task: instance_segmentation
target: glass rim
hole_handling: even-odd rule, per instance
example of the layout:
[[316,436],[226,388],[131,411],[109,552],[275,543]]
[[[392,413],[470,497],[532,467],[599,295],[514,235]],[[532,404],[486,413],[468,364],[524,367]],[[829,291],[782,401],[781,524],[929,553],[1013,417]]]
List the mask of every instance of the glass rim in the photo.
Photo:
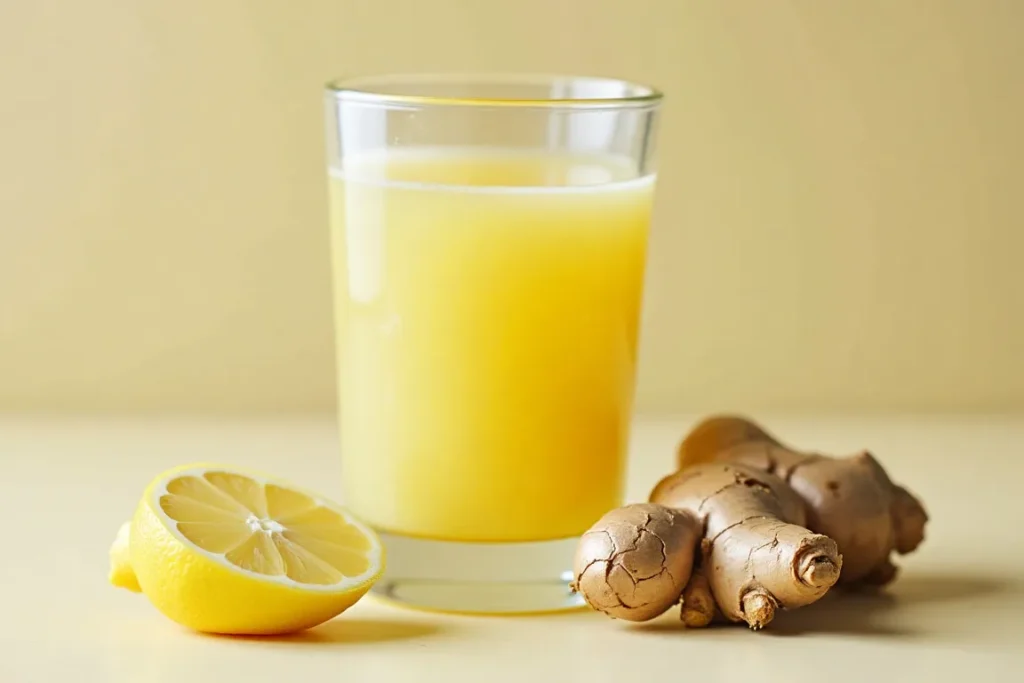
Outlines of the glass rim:
[[[602,108],[619,109],[654,108],[664,99],[663,93],[655,87],[634,81],[611,77],[592,75],[548,73],[495,73],[429,72],[425,73],[399,73],[333,78],[326,83],[326,90],[339,100],[394,107],[451,106],[486,107],[510,107],[556,109],[587,109]],[[559,81],[601,83],[622,85],[628,94],[602,97],[559,97],[525,98],[485,96],[458,96],[388,92],[384,89],[390,84],[442,85],[446,84],[481,85],[540,85],[551,84]]]

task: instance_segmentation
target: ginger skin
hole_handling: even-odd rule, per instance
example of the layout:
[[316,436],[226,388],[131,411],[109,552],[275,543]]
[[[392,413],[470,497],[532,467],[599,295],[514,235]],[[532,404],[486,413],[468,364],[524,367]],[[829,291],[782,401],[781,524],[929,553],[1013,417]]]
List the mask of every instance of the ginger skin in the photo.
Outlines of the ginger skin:
[[574,557],[571,590],[579,593],[591,607],[612,617],[633,621],[645,621],[660,615],[679,601],[683,589],[689,580],[702,528],[696,517],[688,512],[648,503],[639,503],[612,510],[596,522],[581,538]]
[[699,565],[694,569],[689,581],[685,587],[682,594],[680,618],[688,628],[701,628],[710,625],[719,615],[706,573],[707,564],[711,546],[707,539],[703,539],[701,545],[701,560]]
[[786,482],[805,503],[808,528],[835,540],[843,557],[843,566],[839,582],[845,586],[886,584],[895,579],[898,569],[890,560],[891,553],[906,554],[916,549],[923,539],[928,516],[920,501],[902,487],[894,484],[878,461],[867,450],[848,457],[834,457],[798,451],[783,444],[754,422],[741,417],[725,415],[707,418],[691,431],[679,446],[678,461],[681,468],[688,469],[699,463],[717,462],[747,465],[777,476]]
[[682,618],[688,625],[705,626],[715,617],[715,611],[706,607],[710,595],[722,616],[733,622],[743,621],[755,630],[765,627],[780,609],[791,609],[815,602],[835,584],[840,574],[842,559],[835,541],[805,528],[806,508],[799,496],[781,479],[763,470],[737,463],[703,463],[689,466],[661,480],[651,492],[650,501],[678,510],[691,511],[704,527],[703,556],[700,568],[684,589]]

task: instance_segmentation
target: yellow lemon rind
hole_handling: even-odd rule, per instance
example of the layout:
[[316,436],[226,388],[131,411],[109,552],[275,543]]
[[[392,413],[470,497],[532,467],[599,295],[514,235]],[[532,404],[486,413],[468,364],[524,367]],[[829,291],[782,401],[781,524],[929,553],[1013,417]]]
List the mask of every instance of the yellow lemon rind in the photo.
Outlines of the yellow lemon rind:
[[[357,602],[381,576],[385,567],[385,550],[376,534],[368,527],[339,506],[308,490],[262,472],[211,463],[197,463],[174,468],[157,476],[147,488],[134,514],[129,544],[131,564],[141,590],[158,610],[174,621],[195,630],[214,633],[259,635],[287,633],[309,628],[332,618]],[[321,505],[335,512],[369,538],[373,545],[368,554],[371,564],[367,572],[331,585],[303,584],[286,577],[268,576],[237,567],[222,556],[198,547],[178,532],[175,522],[164,513],[159,503],[169,481],[177,477],[202,474],[211,471],[223,471],[286,487],[309,497]]]

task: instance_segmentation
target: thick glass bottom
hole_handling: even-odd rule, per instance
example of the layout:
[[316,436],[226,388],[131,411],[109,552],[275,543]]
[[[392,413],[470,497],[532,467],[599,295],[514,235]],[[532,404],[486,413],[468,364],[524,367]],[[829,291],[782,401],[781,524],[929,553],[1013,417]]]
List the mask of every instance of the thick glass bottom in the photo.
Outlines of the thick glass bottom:
[[578,538],[522,543],[465,543],[422,539],[378,531],[387,553],[385,573],[372,589],[374,595],[409,607],[435,611],[471,614],[523,614],[555,612],[578,609],[584,605],[583,599],[569,590],[572,577],[571,564]]

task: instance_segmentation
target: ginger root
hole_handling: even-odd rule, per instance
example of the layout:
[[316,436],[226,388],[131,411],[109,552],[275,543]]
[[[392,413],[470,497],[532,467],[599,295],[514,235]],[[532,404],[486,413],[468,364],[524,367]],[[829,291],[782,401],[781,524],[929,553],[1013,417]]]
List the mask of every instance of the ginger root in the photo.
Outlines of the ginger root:
[[650,620],[680,602],[680,619],[689,627],[704,627],[718,619],[745,623],[755,630],[768,626],[780,610],[801,607],[817,601],[835,585],[884,585],[898,574],[890,555],[911,553],[923,541],[928,515],[919,500],[904,488],[893,483],[880,463],[866,450],[844,458],[799,451],[783,444],[755,422],[740,417],[720,414],[700,422],[678,445],[678,471],[661,479],[651,491],[648,503],[628,505],[605,514],[580,540],[574,560],[574,578],[570,585],[594,608],[613,617],[634,621]]
[[[707,463],[690,466],[662,479],[652,491],[649,501],[696,515],[704,527],[704,555],[700,570],[684,589],[682,619],[693,626],[708,625],[715,613],[705,607],[709,592],[722,615],[731,622],[744,621],[755,630],[765,627],[780,609],[791,609],[812,603],[824,595],[840,576],[842,558],[834,540],[806,529],[806,508],[799,496],[779,477],[753,467],[730,463]],[[709,591],[702,587],[705,580]]]
[[878,461],[867,450],[848,457],[834,457],[798,451],[783,444],[754,422],[741,417],[722,415],[704,420],[689,433],[679,446],[678,463],[685,472],[698,463],[716,462],[747,465],[782,478],[805,503],[808,528],[835,540],[843,557],[843,567],[839,582],[847,586],[858,584],[881,585],[891,582],[898,573],[890,558],[892,552],[906,554],[916,549],[923,539],[928,516],[920,501],[902,487],[894,484]]
[[695,553],[702,529],[696,517],[688,512],[642,502],[612,510],[596,522],[581,538],[573,562],[574,578],[569,588],[581,595],[590,606],[612,617],[635,621],[645,621],[660,615],[679,601],[683,588],[690,579]]

